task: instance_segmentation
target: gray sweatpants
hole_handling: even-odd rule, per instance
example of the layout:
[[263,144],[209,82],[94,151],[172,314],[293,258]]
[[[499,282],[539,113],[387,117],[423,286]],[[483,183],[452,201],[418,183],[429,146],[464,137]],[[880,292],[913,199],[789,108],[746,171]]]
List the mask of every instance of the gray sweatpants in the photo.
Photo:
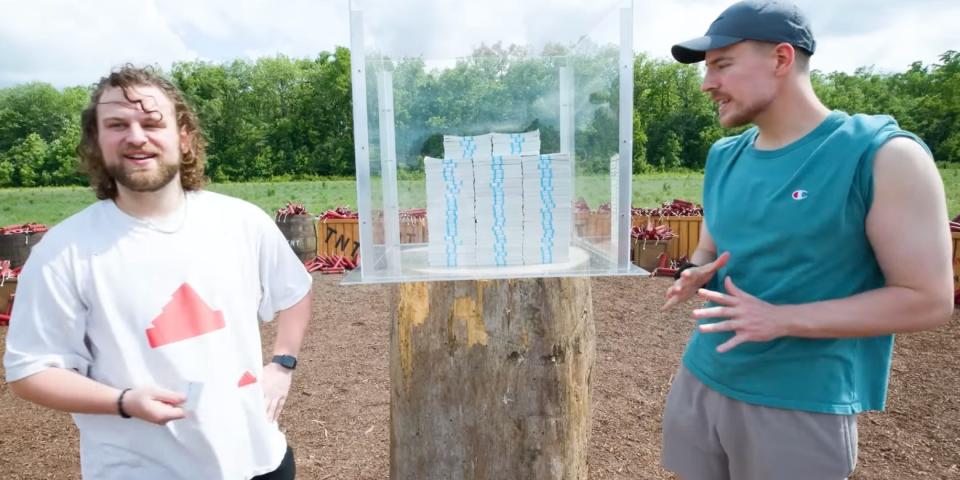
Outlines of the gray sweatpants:
[[837,480],[844,479],[854,472],[857,453],[856,415],[833,415],[772,408],[748,404],[720,394],[706,386],[681,365],[669,392],[663,417],[662,465],[685,480]]

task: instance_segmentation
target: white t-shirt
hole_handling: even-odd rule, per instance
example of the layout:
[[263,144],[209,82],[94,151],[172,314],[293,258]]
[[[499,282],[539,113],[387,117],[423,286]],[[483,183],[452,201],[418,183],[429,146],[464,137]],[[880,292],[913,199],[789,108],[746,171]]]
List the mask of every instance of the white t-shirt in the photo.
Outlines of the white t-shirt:
[[188,193],[183,208],[161,227],[125,214],[111,200],[98,202],[52,228],[33,250],[20,278],[4,358],[8,383],[52,367],[72,369],[94,380],[120,389],[149,383],[184,393],[188,381],[204,383],[196,411],[163,426],[115,415],[73,414],[80,433],[81,467],[86,479],[246,479],[277,469],[286,449],[286,440],[274,422],[268,421],[260,380],[263,367],[258,318],[264,322],[304,298],[312,280],[270,217],[251,203],[210,192]]

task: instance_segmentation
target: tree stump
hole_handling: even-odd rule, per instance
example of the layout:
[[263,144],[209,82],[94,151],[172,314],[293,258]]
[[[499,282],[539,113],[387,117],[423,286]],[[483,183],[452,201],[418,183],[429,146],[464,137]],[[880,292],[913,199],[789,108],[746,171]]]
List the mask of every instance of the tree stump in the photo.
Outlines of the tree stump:
[[390,478],[397,480],[536,480],[547,479],[582,480],[588,478],[586,460],[590,431],[591,372],[595,357],[595,334],[589,277],[406,283],[393,287],[394,310],[390,335],[391,413]]

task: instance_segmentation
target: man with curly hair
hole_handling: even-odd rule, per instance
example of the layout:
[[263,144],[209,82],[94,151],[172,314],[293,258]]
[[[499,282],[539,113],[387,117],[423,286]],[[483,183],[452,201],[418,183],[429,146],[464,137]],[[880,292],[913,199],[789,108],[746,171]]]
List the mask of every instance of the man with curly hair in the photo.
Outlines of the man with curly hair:
[[[269,216],[254,205],[204,190],[204,142],[196,118],[175,86],[152,70],[126,66],[100,80],[82,117],[83,134],[78,150],[99,201],[52,228],[32,252],[20,280],[4,357],[7,379],[14,394],[46,407],[71,413],[80,432],[81,470],[86,479],[292,479],[295,469],[292,451],[277,425],[311,312],[311,278]],[[271,361],[263,365],[258,321],[275,319],[279,323]]]

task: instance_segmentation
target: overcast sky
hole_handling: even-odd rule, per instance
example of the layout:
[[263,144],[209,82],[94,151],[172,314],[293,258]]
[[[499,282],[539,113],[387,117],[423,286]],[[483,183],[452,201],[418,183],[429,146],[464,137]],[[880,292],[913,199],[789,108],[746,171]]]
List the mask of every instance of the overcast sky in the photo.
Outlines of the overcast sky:
[[[313,57],[319,52],[350,44],[348,0],[0,0],[0,87],[38,79],[59,87],[91,84],[119,63],[156,64],[168,69],[175,61],[200,59],[217,62],[282,54],[293,57]],[[565,41],[593,31],[589,26],[608,25],[622,1],[614,0],[363,0],[369,39],[384,48],[427,55],[462,55],[480,42],[502,41],[537,45],[547,41]],[[879,71],[904,71],[914,60],[932,64],[946,50],[960,50],[960,0],[796,0],[810,19],[819,45],[811,66],[822,71],[851,71],[861,66],[872,66]],[[731,2],[727,0],[635,0],[634,50],[667,59],[671,44],[703,34],[711,21]]]

